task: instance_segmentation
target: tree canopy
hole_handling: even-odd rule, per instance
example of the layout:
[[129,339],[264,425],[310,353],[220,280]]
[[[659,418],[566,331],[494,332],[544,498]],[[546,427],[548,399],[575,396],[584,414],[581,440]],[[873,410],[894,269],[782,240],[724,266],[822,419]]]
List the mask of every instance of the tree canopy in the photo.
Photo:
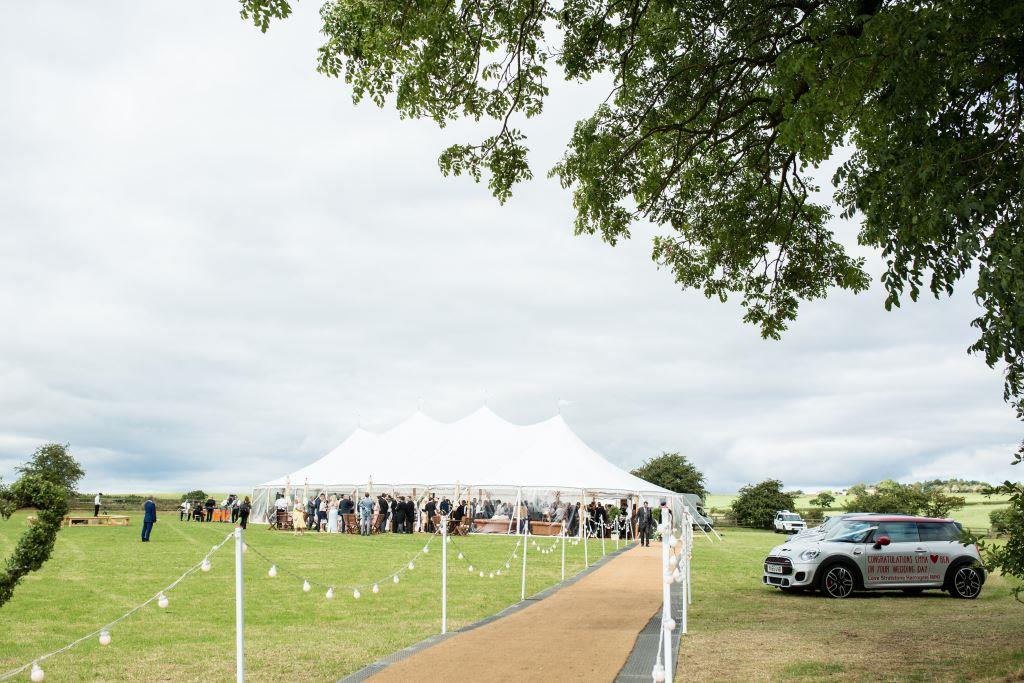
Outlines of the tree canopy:
[[[551,81],[611,78],[611,90],[574,129],[563,158],[551,171],[574,196],[577,234],[596,234],[611,244],[627,237],[638,220],[661,226],[652,255],[681,285],[721,299],[739,295],[748,321],[775,339],[796,316],[799,302],[824,297],[831,287],[861,292],[870,283],[861,259],[851,256],[828,227],[832,207],[819,198],[810,172],[837,153],[851,155],[833,175],[834,201],[843,216],[860,218],[859,242],[880,250],[887,266],[882,277],[889,308],[927,292],[945,295],[974,268],[980,315],[972,323],[980,335],[971,350],[982,354],[989,365],[1005,365],[1005,397],[1015,403],[1024,388],[1024,263],[1021,183],[1024,171],[1022,72],[1024,68],[1024,0],[561,0],[329,0],[320,8],[325,40],[319,50],[318,70],[351,85],[353,98],[395,107],[403,117],[429,118],[441,125],[463,118],[494,121],[493,135],[448,147],[439,158],[443,173],[483,178],[499,201],[508,198],[515,184],[532,176],[522,120],[542,114]],[[292,12],[290,0],[241,0],[242,15],[262,30]]]
[[770,479],[755,485],[747,485],[741,488],[737,497],[731,504],[731,514],[737,525],[764,528],[772,528],[775,515],[779,510],[793,510],[795,506],[795,499],[793,495],[782,491],[782,481]]
[[69,496],[77,495],[77,483],[84,476],[85,471],[70,453],[69,444],[47,443],[37,448],[28,462],[16,468],[17,472],[24,476],[35,476],[52,483],[66,490]]
[[664,452],[659,456],[648,460],[639,467],[630,472],[634,475],[662,487],[678,493],[690,493],[698,495],[703,501],[707,494],[704,482],[704,476],[686,457],[677,453]]
[[903,484],[889,480],[875,484],[874,491],[870,492],[863,484],[849,488],[846,508],[860,512],[872,512],[916,515],[921,514],[934,517],[945,517],[954,510],[962,508],[966,503],[966,498],[948,495],[940,489],[930,488],[920,484]]

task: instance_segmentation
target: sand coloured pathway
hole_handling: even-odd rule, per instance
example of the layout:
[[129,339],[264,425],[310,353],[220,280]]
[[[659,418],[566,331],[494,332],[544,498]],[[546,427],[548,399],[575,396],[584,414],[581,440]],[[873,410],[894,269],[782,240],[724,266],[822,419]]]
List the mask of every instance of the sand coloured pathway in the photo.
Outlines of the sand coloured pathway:
[[444,680],[458,681],[547,679],[562,681],[612,681],[625,663],[639,633],[661,604],[662,597],[660,581],[661,547],[653,545],[649,548],[636,547],[614,558],[577,582],[526,608],[478,628],[456,635],[390,666],[372,677],[371,681],[407,681],[439,676]]

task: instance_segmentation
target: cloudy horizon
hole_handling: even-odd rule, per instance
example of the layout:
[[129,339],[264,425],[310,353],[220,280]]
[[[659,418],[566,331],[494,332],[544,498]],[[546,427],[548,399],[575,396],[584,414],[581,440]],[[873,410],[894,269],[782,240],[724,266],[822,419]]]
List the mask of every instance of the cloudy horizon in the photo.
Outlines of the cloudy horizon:
[[574,124],[604,96],[599,84],[554,84],[544,116],[527,124],[534,177],[501,207],[481,184],[440,175],[436,158],[446,144],[480,136],[474,126],[400,120],[393,110],[352,104],[347,86],[314,73],[318,7],[300,2],[293,17],[263,35],[238,18],[236,3],[52,3],[12,7],[0,33],[2,154],[0,271],[0,474],[5,480],[44,441],[68,442],[87,471],[82,490],[129,491],[242,490],[315,460],[357,427],[384,430],[418,409],[450,422],[482,405],[523,425],[561,413],[584,441],[626,470],[663,451],[683,452],[703,470],[713,492],[776,476],[791,488],[841,487],[860,482],[954,477],[995,481],[1022,476],[1010,463],[1021,427],[1002,400],[1002,374],[965,350],[976,338],[968,323],[978,314],[969,277],[954,296],[884,311],[880,255],[855,246],[856,223],[834,220],[834,228],[851,250],[868,258],[873,287],[860,296],[834,291],[827,300],[805,304],[782,341],[762,341],[756,328],[741,323],[742,307],[682,291],[650,259],[652,226],[637,226],[632,239],[613,248],[592,237],[574,237],[571,196],[545,173],[560,156]]

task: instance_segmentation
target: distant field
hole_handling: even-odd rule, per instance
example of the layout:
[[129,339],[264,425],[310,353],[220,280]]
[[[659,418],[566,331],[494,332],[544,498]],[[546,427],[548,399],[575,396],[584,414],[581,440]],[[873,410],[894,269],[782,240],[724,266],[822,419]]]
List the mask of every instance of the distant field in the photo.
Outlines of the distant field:
[[[989,514],[993,511],[1007,506],[1008,496],[988,496],[978,493],[959,494],[966,499],[967,504],[962,508],[953,512],[951,516],[965,526],[972,528],[987,528],[989,524]],[[708,509],[727,510],[737,495],[736,493],[712,493],[707,496],[705,504]],[[797,497],[797,509],[811,508],[810,499],[816,496],[813,494]],[[846,510],[847,496],[837,496],[837,500],[830,511]]]

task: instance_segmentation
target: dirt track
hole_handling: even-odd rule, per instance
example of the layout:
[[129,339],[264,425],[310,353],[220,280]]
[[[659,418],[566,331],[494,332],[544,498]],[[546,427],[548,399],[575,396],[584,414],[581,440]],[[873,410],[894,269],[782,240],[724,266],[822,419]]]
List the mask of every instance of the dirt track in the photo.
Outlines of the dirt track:
[[635,548],[622,554],[574,584],[527,608],[479,628],[452,637],[389,667],[369,680],[376,681],[406,681],[438,676],[447,681],[511,680],[612,681],[627,659],[638,634],[661,604],[660,568],[661,547],[647,548]]

